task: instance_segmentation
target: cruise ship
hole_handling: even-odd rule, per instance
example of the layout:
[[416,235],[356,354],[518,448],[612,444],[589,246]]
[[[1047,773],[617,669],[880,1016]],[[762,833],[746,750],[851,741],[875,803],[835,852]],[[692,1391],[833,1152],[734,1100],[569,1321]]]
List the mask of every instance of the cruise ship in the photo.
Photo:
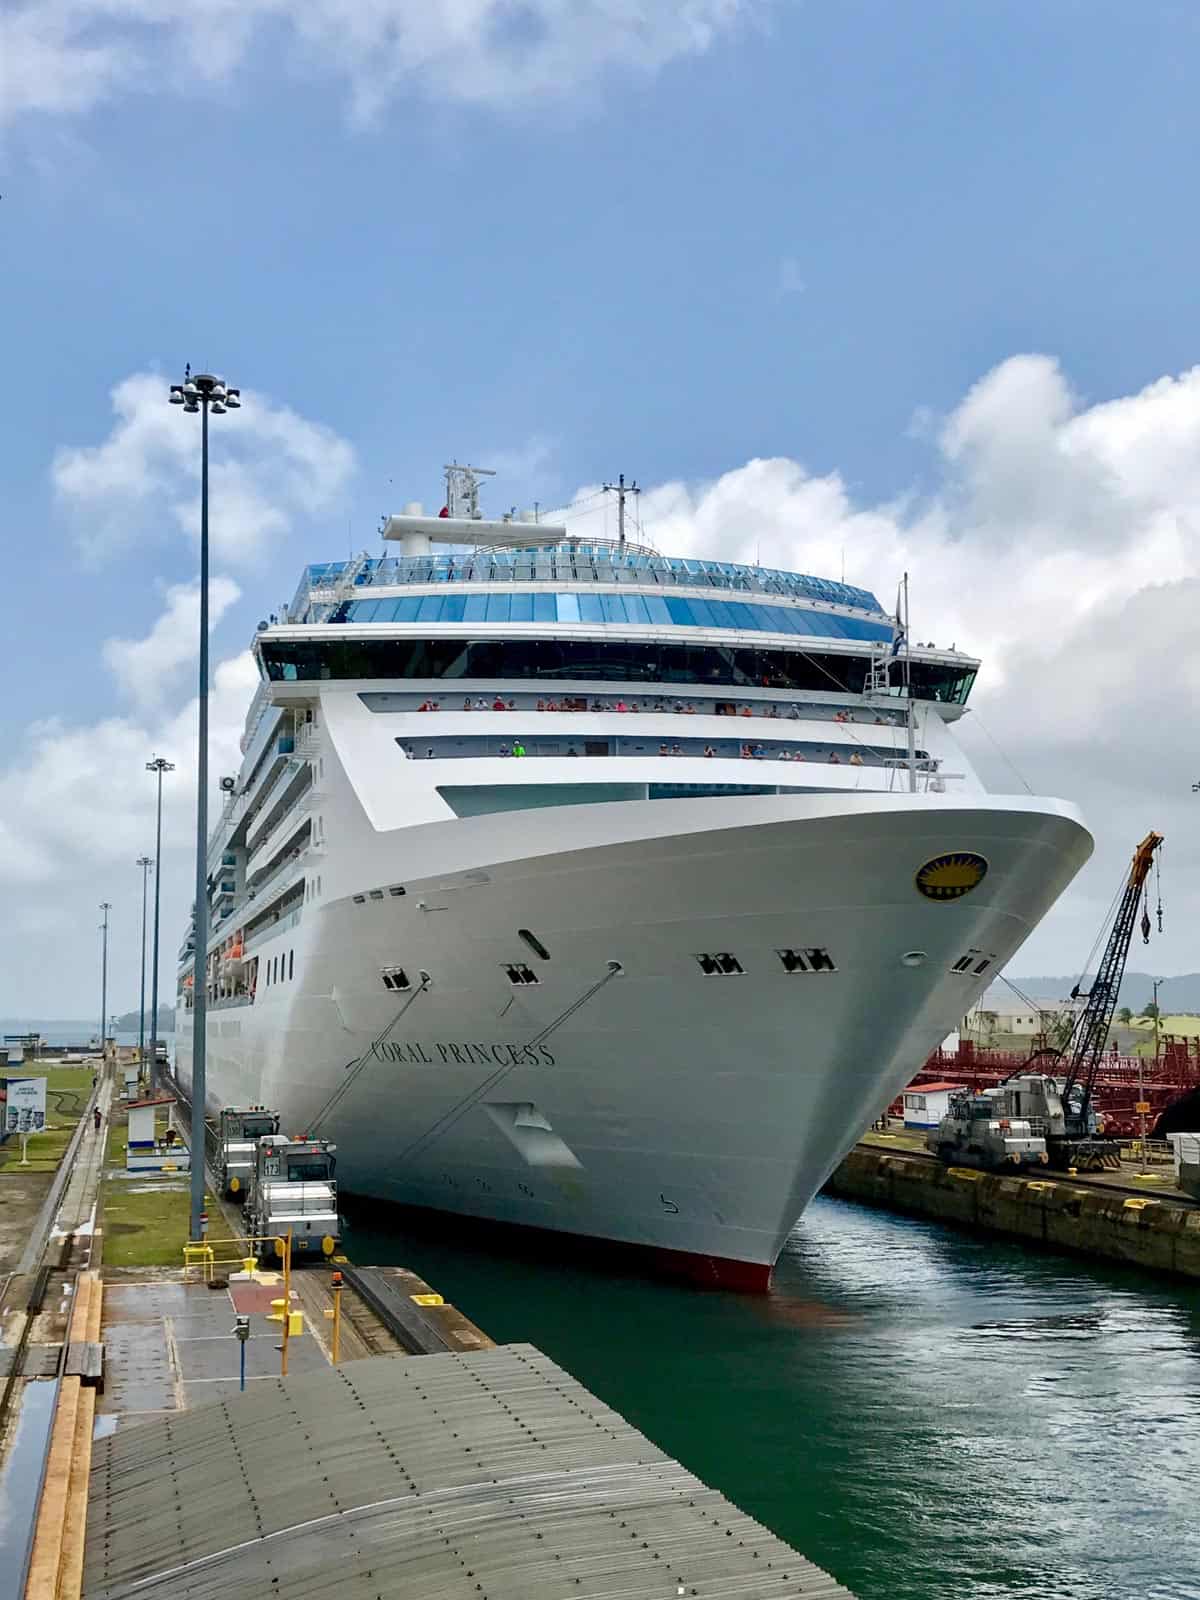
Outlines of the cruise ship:
[[262,677],[247,718],[241,772],[222,778],[223,808],[209,845],[210,900],[180,949],[177,1073],[189,1085],[195,984],[205,985],[208,1108],[257,1102],[280,1109],[288,1129],[335,1138],[343,1189],[403,1204],[626,1245],[702,1283],[761,1292],[789,1233],[832,1170],[1029,935],[1089,856],[1093,840],[1068,802],[988,793],[955,739],[980,663],[967,654],[912,641],[869,591],[841,582],[756,566],[659,554],[639,530],[602,540],[530,517],[483,518],[477,470],[453,465],[438,516],[412,505],[382,525],[391,553],[307,567],[289,609],[259,626],[253,645]]

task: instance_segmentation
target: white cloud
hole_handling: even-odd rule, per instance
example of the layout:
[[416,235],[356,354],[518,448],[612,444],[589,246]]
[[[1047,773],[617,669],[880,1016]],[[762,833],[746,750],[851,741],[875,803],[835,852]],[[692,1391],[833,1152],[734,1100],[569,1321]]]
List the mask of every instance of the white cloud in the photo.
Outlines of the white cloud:
[[[176,763],[163,782],[162,926],[161,967],[164,1000],[173,999],[174,957],[192,899],[192,866],[195,836],[197,703],[194,698],[170,711],[75,724],[60,718],[31,725],[0,780],[0,884],[8,907],[21,909],[0,927],[0,1012],[9,1017],[86,1016],[99,1002],[98,902],[113,902],[109,994],[112,1010],[136,1004],[139,984],[141,880],[137,857],[154,853],[156,782],[144,765],[157,753]],[[246,651],[217,665],[210,695],[210,816],[216,815],[218,775],[239,769],[239,738],[258,674],[251,655]]]
[[[103,658],[124,692],[142,707],[158,707],[174,689],[179,669],[197,658],[200,596],[198,582],[173,586],[166,592],[166,609],[145,638],[134,640],[111,638],[102,647]],[[242,592],[236,583],[220,574],[209,582],[209,626],[211,631]]]
[[[81,548],[95,562],[146,539],[163,538],[172,526],[198,541],[200,453],[197,418],[167,404],[167,382],[156,374],[141,371],[125,379],[111,391],[115,420],[107,437],[98,445],[60,448],[54,460],[53,479],[57,498],[72,518]],[[214,556],[238,567],[256,567],[297,518],[333,509],[356,468],[353,448],[328,427],[311,421],[253,391],[242,390],[242,408],[210,423],[210,539]]]
[[243,64],[256,35],[271,27],[289,42],[296,71],[335,75],[347,84],[353,116],[369,120],[403,93],[514,110],[532,98],[563,96],[595,80],[609,68],[652,74],[674,59],[705,52],[719,34],[767,0],[498,0],[446,0],[433,5],[411,0],[307,0],[301,7],[274,0],[210,0],[203,7],[182,8],[168,0],[27,0],[0,19],[0,58],[7,62],[5,113],[78,113],[90,110],[121,92],[193,85],[226,78]]

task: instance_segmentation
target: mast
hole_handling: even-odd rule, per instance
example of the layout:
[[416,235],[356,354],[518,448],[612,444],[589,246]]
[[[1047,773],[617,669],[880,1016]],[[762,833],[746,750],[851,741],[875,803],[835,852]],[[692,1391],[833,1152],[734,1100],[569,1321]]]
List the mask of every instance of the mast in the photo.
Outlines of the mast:
[[903,576],[905,669],[907,756],[910,793],[917,791],[915,714],[912,696],[911,663],[911,640],[909,606],[909,584],[907,571]]
[[627,487],[623,472],[619,477],[616,485],[608,484],[603,485],[604,492],[616,492],[618,499],[618,546],[620,555],[624,553],[626,544],[625,529],[625,503],[627,495],[640,495],[640,490],[634,479]]

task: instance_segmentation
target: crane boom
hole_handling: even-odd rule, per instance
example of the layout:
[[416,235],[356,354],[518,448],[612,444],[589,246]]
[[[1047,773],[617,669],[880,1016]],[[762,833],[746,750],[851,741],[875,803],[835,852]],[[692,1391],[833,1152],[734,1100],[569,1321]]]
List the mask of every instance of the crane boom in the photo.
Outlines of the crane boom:
[[1137,847],[1107,943],[1084,1007],[1075,1025],[1067,1053],[1068,1067],[1062,1099],[1066,1106],[1076,1085],[1083,1089],[1079,1105],[1086,1126],[1095,1079],[1115,1012],[1135,923],[1138,904],[1162,836],[1152,831]]

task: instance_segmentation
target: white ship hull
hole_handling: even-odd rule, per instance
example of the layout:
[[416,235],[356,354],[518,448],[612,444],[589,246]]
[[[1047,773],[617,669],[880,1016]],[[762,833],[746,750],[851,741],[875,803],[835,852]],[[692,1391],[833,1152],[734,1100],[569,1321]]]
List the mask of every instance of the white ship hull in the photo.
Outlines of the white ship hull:
[[[704,1281],[760,1290],[797,1219],[837,1164],[1030,933],[1090,854],[1091,838],[1069,805],[1033,799],[802,793],[579,805],[381,829],[347,806],[343,846],[323,859],[324,892],[294,923],[254,943],[260,972],[282,955],[283,981],[259,985],[253,1001],[211,1009],[207,1029],[207,1107],[260,1102],[280,1110],[289,1131],[306,1132],[341,1087],[319,1130],[337,1141],[343,1189],[406,1204],[645,1247]],[[989,869],[978,887],[950,902],[922,898],[914,877],[929,859],[958,850],[982,855]],[[778,950],[826,949],[837,970],[786,973]],[[704,977],[695,957],[702,952],[734,953],[742,974]],[[176,1071],[191,1083],[191,1013],[180,1010]],[[382,986],[381,969],[402,965],[412,988],[399,994]],[[538,984],[513,987],[504,966],[527,960]],[[550,955],[536,960],[517,930],[530,929]]]

